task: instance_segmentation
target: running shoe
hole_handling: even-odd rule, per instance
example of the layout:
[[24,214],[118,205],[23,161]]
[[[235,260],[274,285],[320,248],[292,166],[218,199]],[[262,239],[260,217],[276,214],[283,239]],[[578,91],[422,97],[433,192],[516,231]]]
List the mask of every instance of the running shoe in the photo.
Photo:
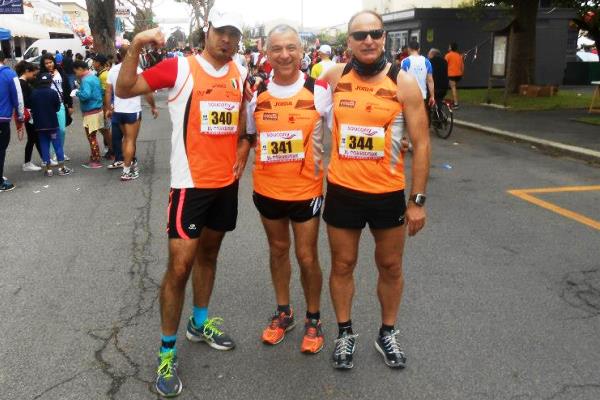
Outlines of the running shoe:
[[267,344],[275,345],[281,342],[284,338],[286,333],[291,330],[295,327],[295,322],[293,314],[293,310],[292,309],[289,315],[283,312],[275,313],[272,318],[270,323],[264,330],[262,334],[262,341]]
[[90,169],[98,169],[103,167],[103,165],[99,162],[90,161],[90,162],[81,165],[85,168]]
[[301,352],[306,353],[315,354],[321,351],[324,345],[324,338],[321,324],[320,320],[315,319],[305,320],[305,333],[302,341],[301,348]]
[[49,169],[44,172],[44,176],[48,177],[52,177],[54,174],[52,169]]
[[387,366],[391,368],[405,368],[407,359],[404,353],[401,349],[398,341],[399,331],[395,330],[391,332],[384,332],[383,335],[379,335],[375,342],[375,347],[379,353],[381,353]]
[[136,170],[131,169],[130,172],[123,172],[120,177],[121,181],[129,181],[137,179],[139,176],[139,172]]
[[193,342],[201,342],[203,341],[216,350],[220,350],[224,351],[233,349],[236,346],[232,339],[218,327],[223,323],[223,319],[218,317],[208,319],[198,328],[194,323],[193,316],[188,320],[186,335],[187,339]]
[[71,160],[70,157],[65,154],[64,155],[64,161],[70,161]]
[[124,164],[124,162],[122,161],[114,161],[114,162],[108,165],[107,166],[108,169],[114,169],[123,168]]
[[65,176],[70,175],[73,171],[73,170],[65,166],[66,167],[59,168],[58,171],[58,175],[61,176]]
[[15,185],[8,181],[9,180],[4,179],[2,184],[0,184],[0,192],[6,192],[11,191],[15,189]]
[[177,372],[177,357],[174,350],[171,350],[166,352],[161,352],[159,355],[156,381],[155,382],[155,388],[160,395],[164,397],[174,397],[180,394],[183,388],[183,386]]
[[345,333],[341,335],[334,341],[335,345],[334,351],[332,357],[333,363],[333,367],[337,369],[353,369],[353,355],[356,349],[356,339],[358,335],[354,334]]
[[22,171],[27,172],[37,171],[41,171],[42,168],[36,165],[32,162],[27,162],[29,163],[24,163],[22,167]]

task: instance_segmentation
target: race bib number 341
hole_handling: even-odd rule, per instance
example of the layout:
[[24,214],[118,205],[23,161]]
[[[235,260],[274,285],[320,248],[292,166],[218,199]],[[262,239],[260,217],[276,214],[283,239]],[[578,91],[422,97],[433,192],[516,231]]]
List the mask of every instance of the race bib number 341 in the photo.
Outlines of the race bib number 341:
[[344,124],[340,124],[340,136],[339,153],[343,158],[362,159],[380,159],[384,157],[385,135],[385,130],[381,127],[373,127]]
[[201,133],[213,135],[223,135],[238,134],[239,109],[240,105],[236,102],[204,101],[200,101],[201,121]]
[[276,162],[291,162],[303,160],[305,157],[302,130],[295,130],[293,131],[260,132],[260,141],[261,149],[260,156],[261,162],[267,163]]

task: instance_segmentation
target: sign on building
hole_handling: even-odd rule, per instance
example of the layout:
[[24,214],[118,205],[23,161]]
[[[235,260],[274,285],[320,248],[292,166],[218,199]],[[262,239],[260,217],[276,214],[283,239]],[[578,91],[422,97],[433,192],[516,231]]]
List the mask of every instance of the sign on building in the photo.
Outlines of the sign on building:
[[0,14],[24,14],[23,5],[23,0],[0,0]]
[[126,7],[116,7],[115,10],[115,16],[118,17],[123,17],[125,18],[130,17],[131,14],[129,9]]

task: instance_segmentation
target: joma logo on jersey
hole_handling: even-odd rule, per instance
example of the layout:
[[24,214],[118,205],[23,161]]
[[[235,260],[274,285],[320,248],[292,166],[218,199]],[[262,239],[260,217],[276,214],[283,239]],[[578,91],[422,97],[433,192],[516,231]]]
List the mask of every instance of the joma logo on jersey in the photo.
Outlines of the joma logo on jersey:
[[362,86],[356,86],[356,90],[359,91],[369,92],[373,92],[373,88],[366,87]]
[[356,104],[356,102],[352,100],[340,100],[339,105],[339,107],[344,108],[355,108]]
[[276,113],[264,113],[262,119],[264,120],[277,121],[278,119],[278,114]]
[[225,89],[227,87],[226,84],[215,84],[211,86],[214,88],[220,88]]
[[281,102],[275,102],[275,106],[278,107],[292,106],[292,102],[290,101],[283,101]]

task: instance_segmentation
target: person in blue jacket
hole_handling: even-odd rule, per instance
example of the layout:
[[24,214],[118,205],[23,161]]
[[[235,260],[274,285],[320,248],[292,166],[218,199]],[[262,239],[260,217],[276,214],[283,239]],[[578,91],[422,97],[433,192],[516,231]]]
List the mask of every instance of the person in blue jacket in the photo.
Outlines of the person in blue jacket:
[[103,168],[100,159],[100,151],[96,137],[96,133],[104,127],[103,102],[103,98],[101,84],[99,78],[89,70],[88,64],[83,61],[74,61],[73,68],[76,76],[80,81],[80,85],[79,89],[75,90],[72,95],[76,95],[80,101],[81,110],[83,115],[83,126],[90,145],[91,156],[89,162],[82,165],[86,168]]
[[13,184],[4,178],[4,167],[6,151],[10,141],[10,122],[16,112],[18,134],[21,139],[23,137],[24,105],[23,97],[19,81],[15,72],[4,64],[5,57],[4,53],[0,50],[0,193],[12,190],[16,187]]
[[61,107],[62,102],[58,93],[51,88],[53,81],[53,75],[49,73],[44,73],[39,76],[38,85],[33,91],[30,97],[29,102],[34,123],[34,127],[39,137],[42,156],[44,163],[44,174],[47,176],[53,176],[52,166],[50,162],[50,143],[54,147],[58,162],[58,175],[63,176],[71,174],[72,170],[64,165],[64,152],[59,133],[59,122],[57,114]]

